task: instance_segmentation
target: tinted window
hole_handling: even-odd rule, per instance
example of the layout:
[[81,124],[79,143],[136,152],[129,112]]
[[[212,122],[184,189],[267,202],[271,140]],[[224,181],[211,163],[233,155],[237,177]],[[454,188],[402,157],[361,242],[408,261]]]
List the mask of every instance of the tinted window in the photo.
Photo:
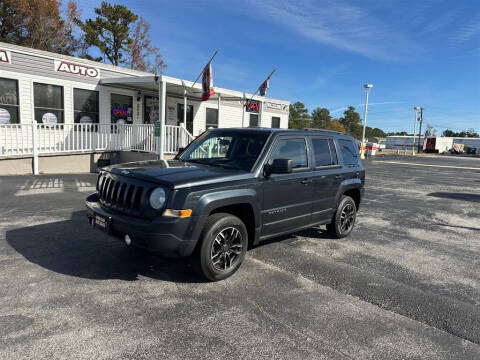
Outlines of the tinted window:
[[74,123],[98,123],[99,105],[99,96],[97,91],[93,91],[81,89],[74,89]]
[[315,158],[315,166],[328,166],[333,164],[332,161],[329,144],[327,139],[317,138],[312,138],[312,141]]
[[308,166],[307,159],[306,143],[302,137],[298,139],[281,139],[276,143],[272,153],[269,160],[270,164],[274,159],[292,159],[292,168],[302,168]]
[[208,108],[206,108],[206,127],[207,129],[212,127],[214,128],[218,128],[218,109]]
[[280,117],[272,117],[272,121],[271,126],[273,128],[280,128]]
[[258,127],[259,125],[259,116],[256,114],[250,114],[249,125],[251,127]]
[[343,161],[343,162],[345,166],[356,165],[358,164],[358,152],[357,148],[352,141],[348,140],[339,140]]
[[10,79],[0,78],[0,124],[19,123],[19,117],[18,94],[18,84],[17,80]]
[[54,124],[59,123],[63,123],[64,114],[64,110],[63,87],[54,85],[34,83],[34,97],[35,115],[35,119],[40,123]]
[[338,164],[338,159],[335,145],[333,139],[328,139],[329,146],[332,159],[332,165],[334,165]]

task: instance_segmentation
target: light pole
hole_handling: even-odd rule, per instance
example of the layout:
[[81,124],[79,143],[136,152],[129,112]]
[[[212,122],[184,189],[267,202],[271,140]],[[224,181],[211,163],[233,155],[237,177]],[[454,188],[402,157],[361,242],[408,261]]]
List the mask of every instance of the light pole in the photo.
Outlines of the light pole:
[[413,139],[412,152],[412,156],[416,155],[415,154],[415,143],[416,129],[417,115],[417,111],[420,111],[420,107],[418,106],[416,106],[413,108],[414,112],[414,126]]
[[421,149],[420,140],[422,127],[423,119],[423,112],[424,108],[423,107],[419,107],[420,115],[420,124],[418,138],[418,151],[416,152],[420,153]]
[[366,94],[365,108],[364,113],[364,122],[362,139],[361,150],[361,159],[365,159],[365,138],[366,124],[368,108],[368,99],[369,93],[371,89],[374,86],[371,84],[364,84],[363,86],[365,90]]

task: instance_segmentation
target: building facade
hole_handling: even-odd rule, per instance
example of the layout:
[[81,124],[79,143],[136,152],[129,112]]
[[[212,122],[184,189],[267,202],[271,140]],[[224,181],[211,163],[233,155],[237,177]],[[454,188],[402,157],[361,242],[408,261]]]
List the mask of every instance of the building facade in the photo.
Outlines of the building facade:
[[[175,78],[160,75],[165,91],[165,100],[159,99],[158,77],[151,74],[91,61],[8,44],[0,42],[0,124],[31,124],[33,119],[42,124],[80,124],[84,123],[107,124],[151,124],[160,117],[164,119],[164,125],[183,126],[193,137],[210,127],[244,127],[255,126],[288,128],[289,102],[256,96],[238,91],[215,87],[215,95],[207,101],[201,102],[201,85]],[[159,106],[163,106],[163,111],[159,111]]]

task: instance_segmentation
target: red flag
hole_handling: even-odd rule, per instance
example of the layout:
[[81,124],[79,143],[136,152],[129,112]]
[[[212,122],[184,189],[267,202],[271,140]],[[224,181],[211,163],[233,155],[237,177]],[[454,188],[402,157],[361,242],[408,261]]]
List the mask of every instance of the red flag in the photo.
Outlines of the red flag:
[[208,100],[209,98],[215,94],[213,84],[213,78],[211,66],[211,63],[210,63],[205,67],[203,71],[202,78],[202,95],[201,100],[204,101]]
[[266,94],[266,92],[269,86],[269,80],[268,78],[260,85],[259,90],[259,92],[261,96],[265,96]]

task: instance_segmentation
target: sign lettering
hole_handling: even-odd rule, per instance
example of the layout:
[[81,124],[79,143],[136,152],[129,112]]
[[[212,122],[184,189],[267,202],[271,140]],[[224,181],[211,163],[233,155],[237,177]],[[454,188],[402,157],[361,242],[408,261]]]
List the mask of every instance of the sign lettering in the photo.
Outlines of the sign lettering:
[[265,102],[265,106],[267,109],[274,110],[282,112],[288,112],[289,105],[287,104],[278,103],[270,102]]
[[56,73],[57,72],[61,72],[70,74],[74,74],[90,78],[100,78],[100,70],[96,68],[84,65],[73,63],[71,62],[55,60],[54,63]]
[[260,104],[258,101],[252,100],[248,100],[246,103],[246,111],[249,112],[256,112],[258,113],[260,108]]
[[6,50],[0,49],[0,63],[6,63],[11,64],[11,55],[10,51]]

